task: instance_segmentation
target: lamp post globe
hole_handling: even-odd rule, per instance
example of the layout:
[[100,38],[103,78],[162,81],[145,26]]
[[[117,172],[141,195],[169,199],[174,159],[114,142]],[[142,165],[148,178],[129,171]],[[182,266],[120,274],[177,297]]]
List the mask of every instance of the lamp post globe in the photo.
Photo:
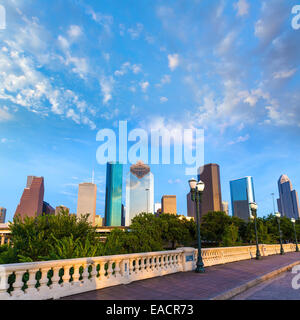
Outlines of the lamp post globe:
[[280,221],[281,215],[279,212],[276,212],[275,215],[277,219],[279,231],[280,241],[280,254],[283,255],[284,253],[284,251],[282,243],[282,233],[280,225]]
[[296,248],[296,252],[299,252],[299,250],[297,238],[296,228],[295,226],[296,220],[293,218],[291,218],[291,221],[293,225],[294,231],[295,240]]
[[261,259],[261,255],[260,253],[258,241],[257,228],[257,213],[258,205],[254,202],[250,203],[251,214],[250,217],[252,219],[254,219],[255,230],[256,242],[256,260],[260,260]]
[[197,232],[198,252],[197,262],[195,272],[198,273],[203,273],[205,272],[204,265],[202,258],[201,249],[201,243],[200,222],[200,216],[199,209],[203,192],[205,187],[205,184],[201,181],[197,182],[194,178],[190,180],[189,179],[189,184],[191,192],[191,200],[195,202],[196,210],[196,214]]
[[189,185],[191,190],[194,190],[196,187],[197,183],[196,179],[192,178],[193,179],[189,180]]

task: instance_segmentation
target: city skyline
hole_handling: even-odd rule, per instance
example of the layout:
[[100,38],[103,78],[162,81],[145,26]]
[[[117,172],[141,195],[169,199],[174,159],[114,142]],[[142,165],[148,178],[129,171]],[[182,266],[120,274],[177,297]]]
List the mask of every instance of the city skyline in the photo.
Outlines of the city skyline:
[[[284,171],[292,180],[295,190],[300,190],[299,138],[300,134],[299,60],[300,54],[299,32],[291,27],[293,1],[283,0],[263,3],[257,0],[209,1],[192,1],[189,5],[179,2],[155,0],[142,3],[134,2],[136,10],[130,10],[130,1],[118,3],[110,1],[58,1],[57,5],[44,1],[3,0],[1,4],[6,8],[7,27],[0,32],[0,58],[2,62],[0,80],[0,139],[1,163],[0,206],[7,208],[6,221],[12,219],[23,190],[27,175],[43,176],[45,180],[45,198],[53,207],[62,204],[70,208],[70,212],[76,212],[78,184],[83,181],[90,181],[89,176],[94,168],[97,188],[97,214],[104,215],[105,201],[105,165],[99,165],[96,160],[96,151],[100,144],[96,140],[97,131],[104,128],[115,129],[118,121],[128,121],[128,131],[141,127],[149,132],[151,128],[205,129],[205,163],[218,163],[222,171],[222,199],[229,202],[230,196],[228,181],[251,174],[255,181],[259,217],[273,212],[272,193],[278,198],[277,179]],[[151,171],[161,181],[155,185],[154,198],[158,202],[163,194],[177,195],[177,212],[186,214],[186,195],[189,189],[183,165],[166,165],[151,165]],[[129,164],[123,168],[125,173],[129,171]]]
[[[34,193],[34,200],[38,196],[38,200],[42,203],[42,209],[43,213],[50,214],[57,214],[61,207],[70,210],[69,208],[62,205],[58,205],[55,210],[48,202],[43,201],[44,193],[44,177],[27,176],[27,183],[25,188],[22,194],[26,193],[25,198],[30,201],[28,194]],[[149,171],[145,172],[145,171],[148,166],[143,163],[142,161],[138,161],[136,164],[131,166],[126,178],[125,187],[122,182],[122,186],[124,186],[125,192],[125,204],[129,197],[129,189],[131,188],[126,188],[128,182],[131,183],[128,179],[130,175],[134,172],[134,175],[138,177],[138,176],[143,177]],[[204,173],[204,169],[206,168],[206,181],[208,178],[210,179],[214,176],[216,180],[215,183],[217,183],[217,190],[220,190],[214,195],[223,199],[221,194],[218,193],[222,191],[219,189],[220,169],[218,164],[213,164],[206,164],[202,167],[199,167],[198,171]],[[85,182],[78,185],[77,211],[77,215],[78,213],[79,196],[80,192],[80,187],[87,186],[93,186],[94,191],[93,200],[91,205],[88,205],[91,209],[93,205],[95,209],[89,210],[94,212],[89,219],[93,219],[90,221],[93,222],[96,216],[101,217],[105,219],[106,213],[100,213],[96,211],[96,203],[98,199],[97,192],[97,185],[93,183]],[[194,204],[189,197],[190,193],[185,196],[186,200],[186,207],[187,209],[185,213],[181,212],[177,212],[177,199],[176,195],[171,196],[163,195],[160,203],[158,203],[153,200],[153,207],[158,204],[162,207],[162,202],[164,198],[175,198],[175,210],[177,214],[189,216],[193,217],[195,209]],[[280,191],[280,183],[289,183],[289,189],[292,195],[294,203],[298,199],[297,190],[292,190],[293,188],[289,179],[284,173],[278,181],[278,187]],[[231,190],[231,210],[228,209],[229,201],[222,201],[221,205],[221,209],[209,210],[210,211],[224,211],[234,216],[233,203],[233,198],[234,196]],[[244,178],[237,179],[230,181],[230,186],[236,182],[242,181],[250,179],[250,181],[245,184],[247,185],[251,184],[253,191],[249,190],[251,199],[247,199],[248,202],[255,201],[253,185],[253,178],[248,176]],[[121,208],[120,212],[121,226],[125,221],[125,215],[123,220],[123,214],[126,210],[124,205],[120,199]],[[31,185],[35,181],[33,190],[42,188],[42,192],[41,196],[37,195],[36,194],[37,191],[30,191]],[[111,179],[116,178],[116,174],[115,174],[110,177],[110,173],[111,169],[106,172],[107,175],[106,182],[109,182]],[[24,195],[22,195],[21,199],[16,211],[16,213],[22,203],[22,207],[27,206],[27,202],[23,202]],[[277,210],[282,213],[282,208],[280,204],[279,199],[277,199]],[[124,177],[123,173],[118,173],[118,180],[123,181]],[[211,169],[213,173],[210,178],[208,173],[207,175],[207,167]],[[123,190],[120,193],[118,190],[118,197],[122,198]],[[29,205],[29,207],[39,205],[35,203]],[[34,216],[33,212],[31,209],[29,216]],[[113,164],[111,163],[107,163],[107,168]],[[217,171],[213,172],[213,168],[217,167]],[[299,208],[299,200],[295,208]],[[119,167],[121,168],[124,166],[119,163]],[[93,173],[92,181],[94,181],[94,171]],[[213,192],[209,197],[214,197]],[[152,183],[154,188],[154,178]],[[153,213],[157,213],[154,208]],[[38,216],[41,211],[37,211]],[[5,215],[6,217],[6,208],[2,208],[5,209]],[[200,180],[200,174],[197,179]],[[123,172],[123,170],[117,172]],[[41,188],[40,186],[41,182],[42,184]],[[38,190],[38,194],[41,192]],[[254,196],[251,196],[252,192]],[[270,212],[271,215],[274,212]],[[240,196],[238,191],[238,196]],[[150,212],[152,210],[147,210]],[[107,222],[104,223],[107,225]],[[248,186],[246,189],[248,190]],[[235,195],[237,194],[235,191]],[[148,204],[149,206],[149,199]],[[297,218],[296,216],[293,217]]]

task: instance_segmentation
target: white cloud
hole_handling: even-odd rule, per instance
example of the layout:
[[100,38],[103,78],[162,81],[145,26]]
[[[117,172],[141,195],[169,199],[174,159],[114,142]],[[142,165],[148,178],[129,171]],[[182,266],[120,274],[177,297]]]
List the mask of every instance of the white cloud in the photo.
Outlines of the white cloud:
[[140,73],[142,69],[141,70],[141,65],[133,64],[133,66],[130,62],[127,62],[123,63],[120,69],[121,70],[116,70],[114,74],[116,75],[114,76],[122,76],[126,74],[130,70],[135,74],[136,74]]
[[115,82],[112,76],[108,77],[102,76],[100,80],[100,85],[103,97],[103,104],[107,104],[112,98],[112,94],[113,88]]
[[77,38],[82,35],[82,31],[80,27],[77,25],[71,25],[68,31],[68,35],[72,38]]
[[166,97],[161,97],[160,100],[161,103],[164,103],[168,101],[168,98]]
[[177,54],[169,54],[168,57],[168,61],[169,69],[170,67],[171,71],[173,71],[178,67],[179,63],[179,55]]
[[239,16],[243,16],[248,14],[250,5],[249,4],[247,1],[248,0],[239,0],[238,2],[234,3],[234,7],[237,11],[237,15]]
[[244,135],[246,136],[239,136],[236,140],[232,141],[231,141],[227,144],[231,145],[244,142],[249,140],[250,139],[250,135],[248,134]]
[[222,55],[228,52],[232,48],[234,41],[235,40],[237,35],[236,31],[230,31],[221,42],[217,50],[218,54]]
[[150,85],[148,81],[142,81],[141,83],[140,81],[140,86],[143,92],[146,92],[149,86]]
[[130,35],[133,40],[138,39],[140,36],[142,32],[144,27],[143,24],[139,23],[137,23],[135,28],[129,28],[127,31]]
[[276,79],[283,79],[292,77],[296,72],[297,70],[297,68],[289,70],[274,72],[273,74],[273,78]]
[[160,83],[156,84],[157,87],[162,87],[162,86],[171,82],[171,78],[170,75],[165,75],[161,78]]

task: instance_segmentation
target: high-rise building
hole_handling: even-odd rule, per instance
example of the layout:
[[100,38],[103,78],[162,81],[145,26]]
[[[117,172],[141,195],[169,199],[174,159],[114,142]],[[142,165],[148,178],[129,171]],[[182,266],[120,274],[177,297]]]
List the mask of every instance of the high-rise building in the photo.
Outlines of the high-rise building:
[[226,213],[226,215],[229,215],[229,203],[226,201],[222,201],[222,211]]
[[279,178],[278,183],[279,195],[279,199],[277,199],[278,211],[284,216],[288,218],[300,219],[300,211],[298,195],[296,190],[292,190],[293,188],[290,180],[287,175],[284,174]]
[[175,214],[176,216],[177,212],[177,208],[176,197],[175,195],[164,195],[161,200],[161,205],[162,213]]
[[0,207],[0,222],[1,224],[5,223],[6,213],[7,212],[6,208],[2,207]]
[[57,206],[55,209],[55,215],[57,215],[63,211],[68,212],[70,212],[70,209],[67,207],[63,205],[59,205],[61,206]]
[[93,183],[82,183],[80,184],[79,185],[78,196],[77,213],[77,217],[79,218],[83,215],[89,214],[88,222],[92,223],[94,226],[95,222],[96,208],[97,186]]
[[122,203],[122,218],[121,222],[122,220],[121,225],[124,226],[125,226],[126,210],[126,208]]
[[131,166],[130,171],[127,175],[126,184],[126,214],[125,225],[130,226],[132,219],[137,215],[141,213],[153,213],[154,205],[154,176],[150,171],[150,167],[142,162],[143,161],[138,161],[136,164]]
[[222,211],[222,199],[221,192],[220,173],[220,169],[218,164],[207,164],[199,168],[198,173],[198,181],[200,180],[205,183],[205,188],[202,197],[200,215],[201,217],[207,213],[211,211]]
[[249,176],[247,177],[231,181],[230,182],[231,201],[232,207],[232,215],[248,221],[251,215],[250,207],[250,203],[255,201],[254,186],[252,177]]
[[96,227],[100,227],[104,226],[105,219],[101,216],[97,215],[95,217],[95,225]]
[[105,220],[106,226],[122,226],[122,189],[123,169],[123,165],[119,163],[107,162],[106,181],[106,189],[105,212]]
[[26,187],[23,192],[20,202],[15,212],[15,216],[20,215],[21,218],[24,218],[26,216],[31,217],[35,217],[43,214],[43,208],[44,202],[43,204],[44,192],[44,177],[27,176],[27,183]]
[[[192,202],[191,193],[190,191],[187,195],[187,216],[195,219],[196,220],[196,203],[197,202],[193,201]],[[200,205],[199,207],[199,213],[200,211]]]
[[55,209],[48,203],[44,201],[43,204],[43,213],[47,215],[55,215]]

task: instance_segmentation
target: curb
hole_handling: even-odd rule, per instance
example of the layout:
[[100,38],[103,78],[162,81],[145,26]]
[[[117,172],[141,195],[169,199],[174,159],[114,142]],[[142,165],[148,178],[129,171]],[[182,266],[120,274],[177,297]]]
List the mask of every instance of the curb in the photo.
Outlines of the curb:
[[237,295],[242,293],[251,288],[259,284],[276,276],[291,269],[295,266],[300,264],[300,260],[298,261],[293,263],[276,270],[273,271],[262,276],[256,278],[240,286],[234,288],[210,299],[208,300],[228,300]]

